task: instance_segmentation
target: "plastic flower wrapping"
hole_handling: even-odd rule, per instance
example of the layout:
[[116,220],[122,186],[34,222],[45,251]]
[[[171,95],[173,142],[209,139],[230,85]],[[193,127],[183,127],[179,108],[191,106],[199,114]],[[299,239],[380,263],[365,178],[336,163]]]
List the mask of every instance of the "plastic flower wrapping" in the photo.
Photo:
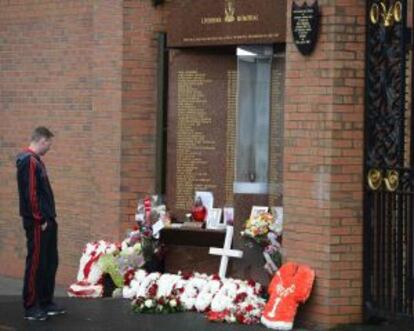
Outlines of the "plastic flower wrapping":
[[144,255],[145,261],[150,261],[155,259],[162,260],[163,248],[159,241],[159,231],[155,232],[154,229],[155,225],[160,222],[164,224],[169,222],[169,216],[166,210],[166,206],[161,203],[161,197],[157,195],[153,195],[141,200],[139,200],[135,217],[136,223],[137,221],[136,229],[139,234],[139,241],[141,242],[143,255]]
[[103,289],[104,279],[106,282],[108,274],[113,284],[110,286],[121,289],[124,285],[128,285],[136,269],[145,268],[151,271],[162,269],[163,249],[158,240],[159,232],[153,232],[154,225],[158,222],[164,222],[168,216],[166,212],[165,206],[159,203],[160,198],[155,195],[139,201],[135,218],[137,222],[133,229],[128,232],[125,239],[120,243],[112,243],[104,241],[93,242],[86,245],[82,255],[76,284],[71,285],[68,291],[69,295],[81,297],[99,297],[105,295]]
[[267,244],[269,240],[267,236],[271,229],[273,222],[274,224],[274,219],[273,215],[267,212],[265,212],[250,218],[245,222],[245,228],[241,235],[248,237],[253,239],[260,244]]
[[142,235],[137,229],[129,233],[127,238],[121,243],[119,253],[114,255],[105,255],[100,258],[99,263],[103,272],[109,274],[116,287],[121,288],[128,280],[128,272],[140,268],[144,265],[145,261],[142,248]]
[[280,243],[282,232],[282,212],[280,209],[278,214],[275,207],[274,215],[268,212],[261,213],[246,220],[244,229],[241,233],[241,235],[254,241],[263,247],[263,256],[265,260],[264,269],[272,276],[282,264],[282,248]]
[[152,226],[159,221],[166,222],[169,220],[169,216],[164,203],[163,205],[161,196],[157,195],[152,195],[138,201],[135,219],[139,227],[142,227],[146,229],[149,236],[153,234],[152,231]]
[[103,295],[103,291],[102,286],[105,275],[109,275],[113,283],[115,288],[121,288],[125,285],[129,284],[132,273],[136,270],[143,267],[147,261],[144,254],[144,246],[148,251],[148,260],[154,255],[153,247],[151,242],[151,246],[146,245],[145,237],[142,232],[136,228],[129,232],[126,238],[120,243],[112,243],[103,241],[88,243],[85,248],[81,257],[77,280],[77,283],[71,285],[68,291],[70,296],[85,297],[99,297]]

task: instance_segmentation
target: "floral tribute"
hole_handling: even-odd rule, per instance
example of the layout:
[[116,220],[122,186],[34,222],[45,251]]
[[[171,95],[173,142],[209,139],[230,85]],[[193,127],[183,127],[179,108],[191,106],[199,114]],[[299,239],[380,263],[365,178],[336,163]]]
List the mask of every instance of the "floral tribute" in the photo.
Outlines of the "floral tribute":
[[[298,303],[305,301],[309,297],[314,277],[313,271],[306,267],[288,263],[277,272],[269,287],[270,300],[266,304],[263,286],[252,280],[247,281],[199,273],[185,273],[171,274],[152,271],[147,264],[162,254],[162,246],[158,243],[159,232],[162,227],[159,222],[165,223],[166,219],[165,207],[158,205],[153,196],[139,203],[136,216],[137,224],[121,243],[113,243],[101,240],[87,244],[82,255],[76,282],[69,287],[68,292],[69,296],[82,297],[102,297],[106,292],[108,275],[116,289],[108,294],[132,300],[132,309],[138,313],[173,313],[183,311],[196,311],[205,314],[209,321],[248,324],[262,323],[271,328],[288,330],[292,326]],[[281,234],[281,227],[275,224],[275,219],[270,213],[262,213],[247,221],[243,235],[252,239],[264,247],[263,254],[266,260],[265,268],[273,275],[281,263],[281,249],[278,238]]]
[[133,310],[137,312],[162,313],[168,313],[180,311],[194,311],[205,313],[208,319],[212,321],[248,324],[259,323],[265,301],[262,297],[263,289],[259,283],[252,281],[244,281],[230,278],[222,279],[217,275],[210,275],[198,273],[178,274],[172,274],[148,273],[143,270],[138,270],[128,286],[123,286],[122,297],[132,299]]
[[104,275],[109,275],[116,288],[121,288],[125,285],[128,285],[137,269],[144,267],[146,263],[156,254],[156,250],[154,242],[136,226],[120,244],[103,241],[88,243],[83,252],[81,259],[76,283],[71,285],[68,290],[69,296],[82,297],[102,297],[103,293],[103,289]]
[[[249,324],[259,323],[265,303],[263,288],[260,284],[252,280],[246,281],[228,278],[222,279],[217,275],[210,275],[198,273],[161,274],[157,272],[149,273],[142,269],[135,270],[130,267],[123,269],[122,279],[114,282],[117,287],[123,284],[114,294],[132,300],[132,309],[138,313],[173,313],[183,311],[194,311],[205,313],[210,321]],[[122,261],[120,251],[116,251],[116,247],[108,244],[114,251],[97,259],[87,260],[87,255],[83,255],[81,261],[88,261],[81,264],[80,272],[81,274],[87,265],[92,266],[93,272],[87,283],[78,282],[70,287],[68,291],[69,296],[84,297],[102,297],[103,286],[102,281],[104,273],[102,266],[107,264],[101,261],[105,256],[109,256],[116,261]],[[81,285],[100,289],[94,293],[83,287],[82,292],[75,290]],[[97,248],[104,252],[103,241]],[[89,251],[93,245],[87,244]],[[89,254],[97,257],[99,254]]]
[[136,217],[137,223],[121,243],[113,243],[101,240],[101,241],[89,243],[85,246],[81,259],[76,283],[72,284],[68,290],[68,295],[76,297],[102,297],[104,294],[104,288],[105,276],[109,275],[112,282],[115,288],[121,288],[125,285],[129,284],[136,270],[140,268],[157,269],[157,264],[154,265],[154,260],[161,259],[162,250],[157,238],[157,234],[153,230],[153,226],[161,217],[165,215],[165,207],[158,205],[155,197],[149,197],[144,200],[139,202]]
[[260,245],[263,249],[263,256],[266,262],[263,268],[272,276],[282,264],[282,250],[280,242],[282,231],[278,221],[277,216],[267,212],[263,212],[251,217],[245,222],[244,230],[240,233],[243,237],[249,238]]
[[76,283],[72,284],[67,291],[69,296],[73,297],[101,297],[103,293],[103,276],[104,272],[98,262],[104,255],[112,256],[119,253],[120,249],[118,245],[101,240],[101,241],[89,243],[85,246],[80,262]]

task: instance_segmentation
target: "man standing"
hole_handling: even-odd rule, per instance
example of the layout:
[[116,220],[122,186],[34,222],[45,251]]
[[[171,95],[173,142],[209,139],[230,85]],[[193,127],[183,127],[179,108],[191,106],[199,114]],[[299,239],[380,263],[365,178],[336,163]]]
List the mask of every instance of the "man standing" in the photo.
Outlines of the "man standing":
[[30,146],[18,155],[16,160],[18,185],[20,204],[20,214],[22,218],[27,241],[27,253],[24,280],[23,295],[23,302],[25,310],[24,318],[31,320],[46,320],[48,316],[66,313],[53,302],[55,282],[55,277],[58,264],[57,239],[57,227],[54,197],[44,164],[40,158],[47,153],[52,144],[53,133],[45,127],[38,127],[33,132],[31,139]]

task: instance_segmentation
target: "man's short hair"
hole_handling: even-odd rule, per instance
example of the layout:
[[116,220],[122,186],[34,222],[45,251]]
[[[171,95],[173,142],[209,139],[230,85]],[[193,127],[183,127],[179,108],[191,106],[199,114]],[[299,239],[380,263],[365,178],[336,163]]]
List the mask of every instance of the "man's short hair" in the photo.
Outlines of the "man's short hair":
[[40,140],[42,138],[50,139],[50,138],[54,137],[54,135],[48,128],[41,126],[36,128],[35,128],[33,132],[31,137],[31,141],[35,141],[36,142]]

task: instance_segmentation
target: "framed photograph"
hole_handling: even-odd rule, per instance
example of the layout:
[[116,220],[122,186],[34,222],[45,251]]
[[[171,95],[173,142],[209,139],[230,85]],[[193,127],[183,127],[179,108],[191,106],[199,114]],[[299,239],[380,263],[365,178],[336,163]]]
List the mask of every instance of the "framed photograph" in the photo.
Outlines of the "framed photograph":
[[277,207],[271,207],[271,211],[273,216],[274,216],[275,222],[274,226],[275,230],[276,233],[281,234],[283,231],[283,207],[275,206]]
[[233,225],[234,223],[234,208],[232,207],[224,207],[223,210],[223,224],[224,226],[229,225]]
[[206,191],[196,191],[195,193],[195,197],[194,201],[196,201],[198,197],[199,198],[201,199],[202,203],[207,209],[209,212],[213,207],[214,201],[214,197],[212,192]]
[[250,218],[254,218],[258,216],[263,213],[268,212],[269,208],[265,206],[253,206],[251,211]]
[[206,226],[209,229],[218,229],[223,228],[221,221],[222,211],[222,209],[220,208],[212,208],[208,215],[208,218]]

